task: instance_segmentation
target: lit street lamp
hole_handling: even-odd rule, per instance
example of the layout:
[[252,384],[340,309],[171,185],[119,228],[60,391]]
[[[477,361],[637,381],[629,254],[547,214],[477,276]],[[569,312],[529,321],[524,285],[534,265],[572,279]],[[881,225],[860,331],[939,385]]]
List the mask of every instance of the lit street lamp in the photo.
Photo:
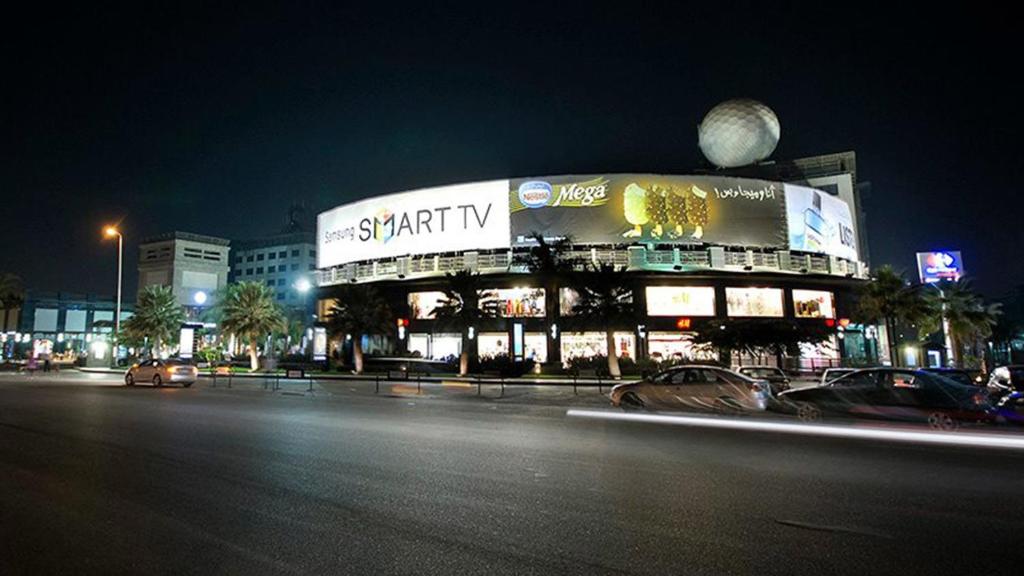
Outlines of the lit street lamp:
[[117,278],[116,307],[115,316],[114,339],[115,347],[112,356],[112,361],[116,363],[117,353],[117,346],[119,342],[119,336],[121,309],[122,291],[122,270],[123,248],[123,237],[119,230],[114,226],[107,226],[104,230],[105,236],[109,238],[117,237],[118,241]]

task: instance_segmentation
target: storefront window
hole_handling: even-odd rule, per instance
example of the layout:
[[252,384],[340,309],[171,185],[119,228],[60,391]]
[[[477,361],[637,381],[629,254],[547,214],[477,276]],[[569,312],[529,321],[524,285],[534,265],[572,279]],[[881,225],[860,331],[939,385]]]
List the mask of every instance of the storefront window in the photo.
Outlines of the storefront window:
[[560,298],[559,307],[560,315],[564,317],[573,315],[574,308],[579,299],[579,293],[575,290],[571,288],[561,287],[559,293]]
[[532,317],[545,317],[545,292],[543,288],[504,288],[486,291],[492,294],[492,298],[481,299],[481,307],[494,305],[499,316],[509,318]]
[[715,291],[713,287],[650,286],[646,288],[647,312],[649,316],[715,316]]
[[547,336],[543,333],[526,333],[524,336],[524,357],[528,360],[532,359],[537,362],[542,363],[547,361]]
[[718,355],[715,351],[695,348],[692,339],[694,332],[650,332],[647,336],[648,357],[656,362],[685,362],[695,360],[716,360]]
[[461,336],[457,334],[435,334],[413,333],[409,335],[408,348],[410,352],[418,352],[421,358],[437,360],[443,360],[449,358],[457,358],[461,352]]
[[[579,357],[587,358],[599,355],[607,355],[606,336],[604,332],[575,332],[573,333],[562,333],[561,338],[561,350],[563,361]],[[617,351],[620,358],[635,358],[635,335],[630,332],[614,332],[614,338]]]
[[447,300],[445,293],[438,291],[425,291],[423,292],[412,292],[408,294],[408,303],[411,317],[415,319],[430,319],[434,318],[433,313],[436,308]]
[[504,332],[496,333],[481,333],[477,335],[478,343],[478,356],[481,358],[487,358],[509,354],[509,341],[508,334]]
[[783,317],[783,289],[769,288],[749,288],[727,287],[726,291],[727,303],[727,314],[731,317]]
[[794,303],[794,313],[797,318],[835,318],[834,305],[834,301],[832,292],[824,291],[794,289],[792,292]]

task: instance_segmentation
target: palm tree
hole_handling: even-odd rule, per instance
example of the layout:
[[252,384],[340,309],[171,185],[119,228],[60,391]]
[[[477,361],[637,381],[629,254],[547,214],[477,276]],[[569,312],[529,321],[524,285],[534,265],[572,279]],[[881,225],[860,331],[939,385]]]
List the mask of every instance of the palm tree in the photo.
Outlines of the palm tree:
[[898,324],[914,324],[926,320],[932,316],[931,306],[922,294],[920,285],[911,285],[904,279],[903,275],[889,266],[883,266],[875,271],[871,281],[863,285],[859,291],[858,298],[857,318],[862,323],[885,324],[891,359],[894,366],[899,366],[897,331]]
[[577,260],[568,256],[573,243],[572,237],[564,237],[551,241],[546,240],[541,232],[533,232],[530,236],[537,244],[531,247],[525,258],[525,264],[530,273],[542,283],[545,291],[545,307],[547,326],[545,332],[549,332],[559,309],[560,295],[558,291],[559,285],[564,283],[572,274]]
[[13,274],[5,273],[0,275],[0,305],[3,309],[3,322],[0,326],[0,332],[6,331],[9,315],[14,310],[20,308],[24,301],[24,290],[20,278]]
[[165,343],[171,341],[185,320],[185,314],[170,286],[153,285],[145,287],[139,295],[134,314],[122,324],[122,330],[129,341],[142,342],[148,340],[151,344],[149,352],[159,354]]
[[971,279],[960,279],[955,281],[945,281],[934,284],[937,289],[926,296],[931,306],[936,324],[941,325],[944,319],[948,326],[950,345],[953,356],[952,360],[955,366],[963,366],[963,353],[965,346],[976,353],[978,341],[990,337],[1001,313],[1001,305],[997,303],[993,304],[986,304],[983,299],[973,288]]
[[432,312],[440,327],[458,330],[462,337],[462,343],[459,364],[459,376],[465,376],[469,370],[472,342],[468,336],[468,330],[477,328],[483,319],[497,317],[497,311],[492,292],[483,289],[479,274],[465,270],[447,274],[447,284],[443,290],[445,297]]
[[330,309],[327,319],[329,330],[334,334],[346,334],[352,336],[353,346],[353,355],[356,373],[362,373],[364,368],[364,359],[361,340],[364,335],[386,333],[392,328],[394,317],[387,302],[375,287],[363,284],[343,286],[334,306]]
[[614,336],[614,326],[628,321],[634,317],[633,293],[626,267],[617,268],[612,264],[603,264],[592,267],[590,271],[576,275],[573,285],[580,296],[573,309],[573,314],[583,321],[589,321],[606,326],[606,343],[609,375],[616,379],[621,376]]
[[225,333],[232,334],[241,339],[247,340],[250,358],[250,368],[254,371],[259,368],[257,343],[273,332],[282,329],[285,320],[281,309],[274,301],[274,292],[262,282],[241,282],[233,285],[229,285],[223,297],[218,303],[221,330]]

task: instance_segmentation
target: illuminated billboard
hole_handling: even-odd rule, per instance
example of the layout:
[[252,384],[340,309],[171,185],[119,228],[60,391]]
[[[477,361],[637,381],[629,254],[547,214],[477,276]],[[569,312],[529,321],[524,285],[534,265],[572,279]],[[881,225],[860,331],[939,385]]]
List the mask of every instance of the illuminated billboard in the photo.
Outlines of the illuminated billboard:
[[783,290],[775,288],[742,288],[726,287],[727,315],[731,317],[783,317]]
[[917,252],[917,260],[920,279],[922,283],[931,283],[941,281],[956,281],[964,275],[960,251],[940,251],[936,252]]
[[605,174],[553,176],[491,181],[438,187],[376,197],[344,205],[319,214],[317,223],[318,265],[321,269],[348,263],[396,257],[531,246],[534,232],[550,239],[569,237],[577,244],[651,244],[710,245],[788,249],[832,255],[858,261],[856,231],[849,206],[844,200],[817,189],[764,180],[704,175]]
[[545,290],[541,288],[503,288],[486,291],[480,301],[481,308],[495,309],[499,317],[511,318],[530,317],[545,317]]
[[434,312],[436,308],[444,303],[447,299],[445,293],[440,291],[425,291],[421,292],[410,292],[408,295],[408,303],[411,317],[415,319],[430,319],[434,318]]
[[792,289],[794,305],[794,315],[798,318],[835,318],[834,300],[833,293],[827,291]]
[[649,316],[715,316],[715,288],[709,287],[647,286],[646,290],[647,312]]
[[549,238],[570,237],[577,243],[609,243],[642,242],[784,247],[786,243],[785,200],[781,183],[758,180],[703,176],[671,176],[644,174],[611,174],[600,175],[544,177],[512,180],[508,192],[513,246],[532,245],[531,234],[536,231]]
[[390,257],[460,251],[509,248],[509,219],[507,195],[508,180],[498,180],[432,188],[381,196],[341,206],[320,214],[317,221],[318,267],[325,268],[346,263]]
[[858,261],[857,241],[850,209],[846,202],[825,192],[811,188],[784,184],[789,244],[791,250],[828,254],[854,261]]

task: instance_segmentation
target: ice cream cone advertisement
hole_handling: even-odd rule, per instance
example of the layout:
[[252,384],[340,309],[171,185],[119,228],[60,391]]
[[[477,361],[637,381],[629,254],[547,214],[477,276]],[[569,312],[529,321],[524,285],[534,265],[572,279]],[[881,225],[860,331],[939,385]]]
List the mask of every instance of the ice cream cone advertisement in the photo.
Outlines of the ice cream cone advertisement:
[[787,240],[786,213],[782,184],[768,181],[708,176],[679,176],[640,174],[613,174],[597,176],[565,176],[516,180],[510,182],[510,206],[512,241],[513,246],[530,245],[530,234],[537,231],[549,238],[572,237],[576,243],[615,244],[642,243],[698,244],[760,247],[785,247]]

